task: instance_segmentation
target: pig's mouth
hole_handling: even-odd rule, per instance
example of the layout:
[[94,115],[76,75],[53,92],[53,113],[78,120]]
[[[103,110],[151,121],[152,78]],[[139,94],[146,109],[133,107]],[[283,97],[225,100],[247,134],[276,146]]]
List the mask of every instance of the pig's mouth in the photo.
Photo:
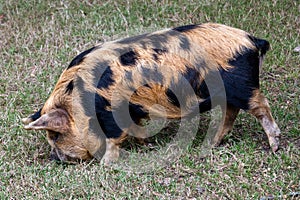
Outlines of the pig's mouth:
[[51,160],[67,164],[76,164],[81,162],[84,161],[84,160],[77,158],[69,156],[63,153],[59,150],[55,148],[52,148],[50,155],[50,160]]

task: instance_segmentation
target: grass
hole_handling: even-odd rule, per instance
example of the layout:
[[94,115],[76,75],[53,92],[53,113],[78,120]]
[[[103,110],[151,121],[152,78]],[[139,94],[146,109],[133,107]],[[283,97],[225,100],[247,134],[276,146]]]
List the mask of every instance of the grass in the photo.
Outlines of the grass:
[[[295,1],[271,1],[235,0],[223,1],[216,0],[206,1],[155,1],[136,0],[132,1],[80,1],[0,0],[0,124],[1,128],[0,139],[0,199],[7,199],[255,199],[277,197],[296,199],[296,197],[284,196],[294,192],[300,192],[300,126],[299,77],[300,55],[292,50],[300,44],[300,32],[299,3]],[[260,125],[252,117],[244,112],[239,116],[232,133],[227,136],[221,146],[213,150],[204,158],[200,156],[200,144],[201,137],[197,137],[192,146],[179,159],[163,168],[147,173],[131,173],[102,166],[96,162],[66,165],[48,161],[50,148],[46,141],[44,132],[25,132],[19,120],[38,109],[48,97],[62,71],[78,53],[100,42],[152,30],[192,23],[202,23],[208,21],[222,23],[243,29],[271,42],[273,48],[266,57],[261,76],[261,87],[271,103],[273,113],[282,131],[281,148],[278,153],[272,154],[268,146],[267,139]]]

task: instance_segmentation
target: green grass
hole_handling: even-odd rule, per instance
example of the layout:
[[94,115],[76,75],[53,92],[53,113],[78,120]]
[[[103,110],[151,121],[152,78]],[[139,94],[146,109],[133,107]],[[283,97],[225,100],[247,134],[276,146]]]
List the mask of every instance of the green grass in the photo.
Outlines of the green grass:
[[[126,1],[78,1],[0,0],[0,124],[1,128],[0,139],[0,199],[194,199],[258,199],[262,197],[286,195],[292,192],[300,192],[300,129],[299,125],[300,113],[300,94],[299,77],[300,55],[292,50],[300,44],[300,33],[299,2],[286,0],[280,1],[252,1],[247,0],[211,1]],[[165,167],[149,173],[136,174],[104,167],[95,161],[76,165],[66,165],[48,161],[50,148],[46,141],[44,132],[28,132],[23,129],[20,119],[38,109],[48,97],[62,71],[78,53],[100,42],[152,30],[192,23],[202,23],[208,21],[222,23],[246,30],[259,37],[269,40],[273,49],[267,54],[261,75],[261,88],[270,101],[274,116],[282,131],[281,148],[278,153],[272,154],[269,149],[267,139],[261,127],[254,118],[245,113],[241,114],[236,122],[234,130],[224,139],[224,143],[204,158],[200,156],[201,135],[195,140],[192,146],[179,159]]]

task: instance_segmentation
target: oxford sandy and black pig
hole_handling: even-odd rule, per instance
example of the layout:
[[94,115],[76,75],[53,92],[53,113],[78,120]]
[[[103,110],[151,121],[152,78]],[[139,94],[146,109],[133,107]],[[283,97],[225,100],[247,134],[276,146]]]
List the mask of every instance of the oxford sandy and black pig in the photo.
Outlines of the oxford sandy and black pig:
[[[280,131],[272,116],[268,102],[259,89],[259,73],[264,55],[269,49],[268,41],[257,38],[242,30],[219,24],[208,23],[197,25],[189,25],[140,35],[97,45],[75,57],[60,77],[51,95],[39,111],[27,118],[22,119],[26,129],[46,130],[48,141],[52,148],[51,157],[63,161],[86,160],[95,157],[107,163],[118,158],[119,154],[119,146],[130,132],[135,132],[136,137],[145,137],[143,131],[139,132],[142,120],[151,118],[150,114],[171,119],[177,119],[207,111],[214,107],[212,100],[217,99],[226,103],[221,106],[223,111],[223,120],[220,127],[211,141],[212,145],[218,145],[222,139],[232,128],[240,109],[244,110],[258,119],[267,135],[271,147],[274,152],[278,150]],[[213,82],[220,77],[220,81]],[[223,90],[225,95],[221,95]]]

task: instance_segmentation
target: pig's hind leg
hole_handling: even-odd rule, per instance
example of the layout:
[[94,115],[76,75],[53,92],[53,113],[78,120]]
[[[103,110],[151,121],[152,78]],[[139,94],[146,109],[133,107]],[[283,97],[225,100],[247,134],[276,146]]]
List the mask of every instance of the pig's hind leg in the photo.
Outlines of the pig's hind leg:
[[[217,132],[212,141],[214,146],[218,146],[221,142],[225,135],[232,130],[234,122],[238,114],[240,109],[229,104],[227,104],[226,111],[224,108],[223,113],[223,118],[222,123],[219,127]],[[225,111],[225,116],[224,114]]]
[[267,134],[270,146],[271,147],[273,152],[277,151],[279,147],[279,144],[280,130],[273,117],[271,113],[271,110],[268,101],[261,92],[258,89],[253,92],[253,96],[251,98],[249,102],[249,108],[248,112],[253,115],[258,119],[262,126],[266,134]]

